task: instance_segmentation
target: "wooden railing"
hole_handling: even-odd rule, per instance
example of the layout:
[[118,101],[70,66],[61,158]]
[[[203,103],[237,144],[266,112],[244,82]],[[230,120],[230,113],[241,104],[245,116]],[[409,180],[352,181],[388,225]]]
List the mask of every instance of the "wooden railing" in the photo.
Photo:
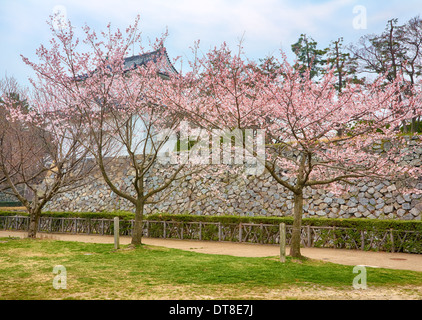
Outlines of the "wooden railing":
[[[422,233],[417,231],[400,231],[391,229],[385,230],[360,230],[356,229],[324,226],[308,226],[301,227],[301,246],[306,247],[316,247],[399,252],[422,253]],[[279,231],[279,225],[271,224],[237,223],[160,221],[143,220],[143,236],[154,238],[183,239],[217,241],[226,241],[246,243],[273,244],[278,244],[280,236]],[[40,217],[38,232],[57,233],[113,235],[113,219],[75,218],[51,217]],[[29,216],[0,216],[0,230],[27,230],[29,225]],[[119,220],[119,234],[125,236],[131,236],[134,222],[133,220]],[[286,244],[289,245],[291,241],[292,225],[286,225]]]

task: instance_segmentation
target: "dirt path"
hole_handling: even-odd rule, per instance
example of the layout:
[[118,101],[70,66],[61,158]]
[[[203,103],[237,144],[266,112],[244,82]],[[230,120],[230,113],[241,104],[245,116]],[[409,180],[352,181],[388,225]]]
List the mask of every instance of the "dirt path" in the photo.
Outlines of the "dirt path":
[[[396,269],[410,270],[422,272],[422,255],[418,254],[393,253],[383,252],[369,252],[356,250],[313,248],[302,248],[301,251],[304,256],[315,259],[346,265],[360,265]],[[208,241],[143,238],[145,244],[193,251],[202,253],[213,254],[219,254],[249,257],[256,257],[275,256],[279,255],[279,247],[276,245],[266,245],[226,242],[214,242]],[[114,236],[88,235],[54,234],[38,233],[38,237],[57,240],[89,242],[98,243],[114,243]],[[0,231],[0,237],[25,237],[27,232],[11,231]],[[120,241],[121,245],[130,244],[131,237],[120,236]]]

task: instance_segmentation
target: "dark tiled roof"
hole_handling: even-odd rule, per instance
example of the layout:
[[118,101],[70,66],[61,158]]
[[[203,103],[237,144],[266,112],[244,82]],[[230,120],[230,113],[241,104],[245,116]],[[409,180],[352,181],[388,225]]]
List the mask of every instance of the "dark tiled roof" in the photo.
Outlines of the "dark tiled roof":
[[169,72],[173,73],[177,73],[176,69],[175,69],[170,60],[165,49],[158,49],[158,50],[146,53],[139,55],[128,57],[124,59],[124,66],[126,70],[130,70],[139,66],[145,65],[150,62],[157,63],[163,54],[167,65],[164,70],[160,70],[160,73],[164,74],[168,74]]
[[[161,55],[164,54],[166,65],[159,72],[161,75],[168,76],[169,72],[174,74],[178,73],[171,62],[169,58],[165,49],[158,49],[158,50],[146,53],[139,55],[128,57],[124,59],[124,67],[125,71],[129,71],[139,66],[143,66],[152,61],[152,62],[157,63],[159,60]],[[87,74],[77,76],[75,80],[82,81],[86,79],[89,75]],[[92,72],[95,73],[96,71]]]

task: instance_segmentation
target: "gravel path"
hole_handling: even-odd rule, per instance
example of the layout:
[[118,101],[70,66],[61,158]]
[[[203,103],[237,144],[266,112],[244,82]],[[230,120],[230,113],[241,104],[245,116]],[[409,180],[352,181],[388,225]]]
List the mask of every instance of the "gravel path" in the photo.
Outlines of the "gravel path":
[[[371,252],[355,250],[316,248],[301,248],[302,255],[309,258],[347,265],[360,265],[396,269],[410,270],[422,272],[422,254],[416,254],[397,253],[379,252]],[[279,247],[276,245],[267,245],[225,242],[198,241],[196,240],[180,240],[149,238],[143,237],[143,243],[145,244],[193,251],[202,253],[213,254],[219,254],[249,257],[256,257],[275,256],[279,255]],[[114,236],[88,235],[54,234],[38,233],[38,237],[57,240],[89,242],[96,243],[114,243]],[[16,231],[0,231],[0,237],[25,237],[27,233]],[[131,237],[120,236],[120,243],[123,245],[130,244]],[[286,252],[289,252],[288,247]]]

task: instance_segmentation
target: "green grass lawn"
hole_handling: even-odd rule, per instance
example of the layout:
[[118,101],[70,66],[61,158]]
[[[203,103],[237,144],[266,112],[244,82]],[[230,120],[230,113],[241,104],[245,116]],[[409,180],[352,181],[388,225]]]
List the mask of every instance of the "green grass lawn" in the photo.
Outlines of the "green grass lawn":
[[[353,267],[311,260],[299,261],[288,258],[285,264],[280,263],[276,257],[258,258],[250,258],[205,254],[145,245],[135,249],[123,246],[120,250],[114,250],[112,244],[99,244],[45,240],[0,238],[0,299],[43,299],[225,299],[281,299],[277,295],[280,290],[292,288],[307,290],[318,288],[332,289],[342,291],[354,290],[352,284],[354,276]],[[368,268],[368,288],[394,288],[398,286],[422,286],[422,272],[417,272],[376,268]],[[53,287],[54,274],[52,269],[57,265],[64,265],[67,273],[67,288],[58,290]]]

